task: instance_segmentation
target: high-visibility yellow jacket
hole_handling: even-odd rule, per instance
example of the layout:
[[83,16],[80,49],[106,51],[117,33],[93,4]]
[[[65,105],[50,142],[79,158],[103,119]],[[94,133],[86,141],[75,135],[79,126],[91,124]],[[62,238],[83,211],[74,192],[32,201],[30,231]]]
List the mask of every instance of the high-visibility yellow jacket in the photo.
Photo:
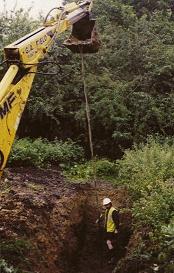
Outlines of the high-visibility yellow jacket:
[[113,211],[115,211],[117,210],[113,207],[111,207],[108,212],[108,210],[105,211],[105,228],[106,232],[115,232],[117,229],[115,222],[113,220],[112,215]]

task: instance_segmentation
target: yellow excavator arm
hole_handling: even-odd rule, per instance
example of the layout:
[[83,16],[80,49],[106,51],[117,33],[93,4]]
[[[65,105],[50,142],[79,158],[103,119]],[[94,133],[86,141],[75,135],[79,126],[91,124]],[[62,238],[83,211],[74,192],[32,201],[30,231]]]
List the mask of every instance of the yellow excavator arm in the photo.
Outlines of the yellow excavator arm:
[[37,69],[37,65],[44,57],[48,50],[54,42],[54,41],[61,33],[65,31],[72,25],[74,29],[70,37],[64,44],[74,52],[94,53],[93,52],[98,52],[99,42],[96,42],[94,38],[95,34],[91,34],[94,30],[94,21],[91,17],[90,11],[92,4],[92,0],[88,0],[77,4],[74,2],[66,5],[60,8],[55,8],[56,14],[48,20],[49,16],[48,15],[42,27],[11,44],[5,47],[5,59],[9,67],[9,68],[4,77],[0,83],[0,176],[5,167],[16,133],[20,120],[28,98]]

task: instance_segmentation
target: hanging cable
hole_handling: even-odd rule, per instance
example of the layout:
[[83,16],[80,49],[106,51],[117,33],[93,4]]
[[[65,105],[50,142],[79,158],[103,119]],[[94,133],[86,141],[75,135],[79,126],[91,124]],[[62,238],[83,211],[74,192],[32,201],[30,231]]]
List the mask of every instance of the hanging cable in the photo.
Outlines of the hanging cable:
[[55,7],[51,9],[47,14],[44,20],[44,24],[46,24],[46,21],[47,23],[48,18],[53,10],[60,10],[58,11],[62,10],[60,11],[64,10],[60,7]]
[[88,100],[86,85],[85,73],[84,56],[82,50],[81,51],[81,69],[82,73],[83,87],[84,94],[85,100],[86,115],[87,121],[88,131],[89,143],[90,147],[91,159],[93,159],[94,155],[93,145],[92,136],[91,124],[90,115],[90,110]]
[[88,100],[87,89],[85,74],[84,53],[83,55],[82,47],[81,50],[81,70],[82,72],[83,88],[85,100],[85,104],[86,114],[88,130],[89,143],[91,155],[91,159],[93,162],[94,181],[94,183],[96,199],[97,208],[99,208],[99,202],[97,190],[97,185],[96,168],[96,159],[94,157],[94,153],[92,137],[91,121],[90,114],[90,109]]

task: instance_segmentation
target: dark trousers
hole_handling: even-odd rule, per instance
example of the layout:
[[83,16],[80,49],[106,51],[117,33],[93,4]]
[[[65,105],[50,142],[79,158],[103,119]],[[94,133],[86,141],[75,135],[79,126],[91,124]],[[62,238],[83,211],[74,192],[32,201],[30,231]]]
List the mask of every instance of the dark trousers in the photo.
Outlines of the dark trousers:
[[115,257],[116,247],[117,238],[117,234],[116,234],[112,232],[106,232],[105,235],[105,241],[107,246],[108,258],[110,260]]

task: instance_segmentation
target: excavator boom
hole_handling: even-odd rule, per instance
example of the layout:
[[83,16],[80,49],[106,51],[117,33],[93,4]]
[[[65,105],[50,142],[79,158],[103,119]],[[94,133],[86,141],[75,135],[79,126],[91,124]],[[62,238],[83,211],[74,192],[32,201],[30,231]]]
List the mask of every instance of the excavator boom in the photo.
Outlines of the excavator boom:
[[[63,32],[67,30],[71,26],[80,24],[85,17],[90,23],[90,11],[92,3],[92,0],[87,0],[78,4],[74,2],[66,5],[61,8],[55,8],[57,14],[48,21],[48,15],[43,26],[35,31],[25,36],[4,48],[5,58],[9,68],[4,77],[0,83],[0,176],[5,167],[16,133],[20,120],[28,98],[37,69],[37,65],[44,57],[56,38]],[[81,39],[77,36],[78,43],[75,45],[76,51],[73,43],[73,51],[78,52],[91,53],[87,49],[89,46],[89,30],[86,32],[88,36]],[[69,41],[68,47],[71,49],[71,42]],[[86,44],[85,43],[86,38],[88,40]],[[85,30],[85,26],[83,26],[83,30]],[[92,33],[93,28],[92,26],[91,31]],[[99,44],[97,41],[97,48]],[[97,51],[98,49],[93,51]]]

